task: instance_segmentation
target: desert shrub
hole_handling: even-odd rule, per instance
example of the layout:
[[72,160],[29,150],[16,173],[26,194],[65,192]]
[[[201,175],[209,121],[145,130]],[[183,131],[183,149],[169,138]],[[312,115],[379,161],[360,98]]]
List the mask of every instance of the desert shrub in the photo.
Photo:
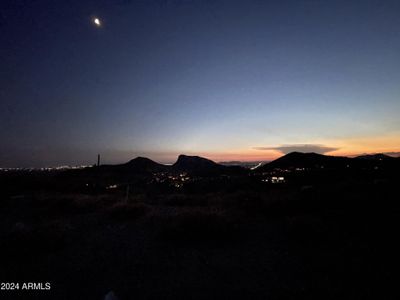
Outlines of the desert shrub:
[[150,197],[147,195],[143,193],[138,193],[140,194],[131,195],[127,200],[124,194],[124,196],[119,198],[117,202],[120,202],[122,199],[130,204],[146,203],[150,203],[152,202]]
[[300,246],[309,245],[307,244],[316,246],[326,240],[329,235],[327,232],[326,225],[321,218],[311,215],[300,215],[298,216],[292,216],[286,218],[286,225],[287,234],[289,241],[296,245]]
[[162,221],[162,224],[160,234],[161,239],[168,241],[185,244],[186,243],[217,243],[226,242],[233,239],[238,232],[238,227],[234,221],[221,213],[215,212],[210,212],[198,210],[190,210],[179,213],[180,214],[166,218]]
[[56,253],[67,247],[68,227],[61,223],[51,223],[38,227],[32,229],[32,228],[25,229],[20,226],[15,226],[15,229],[7,234],[4,238],[4,247],[2,247],[1,252],[11,258],[15,258],[19,260],[34,259],[40,256],[45,256],[52,253]]
[[162,204],[169,206],[176,206],[180,207],[187,206],[207,206],[208,203],[209,205],[209,197],[206,195],[199,196],[195,195],[173,194],[171,195],[165,195],[161,200]]
[[62,215],[69,215],[87,213],[96,209],[98,205],[98,204],[95,200],[86,198],[87,197],[78,197],[74,198],[67,197],[63,198],[62,198],[57,201],[55,201],[53,205],[53,209],[58,213]]
[[215,200],[216,205],[234,210],[248,216],[263,215],[270,214],[275,208],[276,203],[280,201],[280,198],[275,195],[271,193],[265,194],[256,193],[252,192],[236,192],[231,194],[223,195]]
[[144,216],[149,212],[149,208],[147,205],[140,203],[133,203],[119,202],[104,210],[104,215],[106,220],[117,221],[132,221]]
[[106,207],[116,203],[118,199],[115,197],[107,195],[101,196],[94,196],[79,194],[68,194],[64,195],[52,195],[44,197],[38,199],[36,207],[39,211],[40,215],[45,215],[50,217],[65,216],[69,216],[81,214],[86,214],[99,211]]

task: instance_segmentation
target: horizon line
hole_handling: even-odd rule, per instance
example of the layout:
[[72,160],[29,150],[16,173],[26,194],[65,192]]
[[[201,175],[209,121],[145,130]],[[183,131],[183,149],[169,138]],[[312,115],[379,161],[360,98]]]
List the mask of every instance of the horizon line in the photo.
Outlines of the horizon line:
[[[133,158],[123,162],[108,163],[100,164],[101,165],[114,165],[123,164],[135,159],[142,157],[163,165],[172,165],[177,162],[178,158],[182,155],[192,157],[199,157],[207,159],[219,164],[224,163],[236,162],[241,163],[259,163],[261,162],[268,163],[292,153],[312,154],[311,153],[327,156],[341,157],[354,158],[359,156],[370,155],[376,155],[381,154],[396,158],[400,158],[400,152],[395,151],[391,152],[376,152],[355,154],[343,155],[338,155],[326,153],[296,151],[292,151],[288,153],[283,153],[275,158],[271,159],[242,160],[238,159],[220,160],[215,160],[210,158],[205,155],[199,155],[191,154],[193,155],[181,154],[177,155],[177,157],[175,161],[162,162],[156,159],[153,159],[147,156],[139,155]],[[91,163],[88,162],[84,163],[74,163],[76,164],[61,163],[57,165],[50,165],[38,167],[22,167],[24,166],[16,167],[10,167],[0,166],[0,170],[3,169],[44,169],[57,168],[90,167],[95,166],[96,162]]]

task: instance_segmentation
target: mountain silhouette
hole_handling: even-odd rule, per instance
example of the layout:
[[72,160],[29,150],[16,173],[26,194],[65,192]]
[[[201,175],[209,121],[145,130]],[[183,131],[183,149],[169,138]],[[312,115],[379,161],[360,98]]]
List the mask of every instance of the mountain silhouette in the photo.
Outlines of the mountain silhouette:
[[176,162],[171,166],[171,172],[185,172],[189,173],[193,175],[202,176],[207,176],[230,175],[236,175],[245,174],[246,172],[245,168],[238,166],[225,166],[217,163],[211,160],[198,156],[190,156],[181,154],[178,158]]
[[168,166],[160,164],[148,158],[142,157],[138,157],[134,159],[133,159],[126,163],[125,164],[117,165],[114,167],[128,169],[129,171],[141,173],[148,173],[166,171],[168,168]]
[[179,155],[178,159],[171,167],[172,171],[179,172],[187,172],[192,174],[201,175],[211,175],[223,172],[226,168],[226,167],[218,164],[211,160],[202,157],[196,156]]
[[215,168],[219,166],[218,164],[211,160],[198,156],[191,156],[183,155],[184,154],[180,155],[175,163],[172,167],[175,169],[183,170],[187,170],[201,168]]
[[400,159],[395,158],[387,155],[381,154],[362,155],[354,158],[335,156],[331,156],[314,153],[292,152],[268,163],[257,169],[257,172],[262,171],[260,172],[269,171],[275,169],[293,169],[297,168],[316,169],[322,168],[331,169],[355,168],[360,169],[375,169],[379,168],[392,169],[398,167]]
[[280,169],[303,168],[335,168],[346,167],[352,163],[352,158],[343,157],[329,156],[315,153],[311,153],[291,152],[257,169],[259,171],[268,171],[272,169]]
[[138,157],[126,163],[114,165],[102,165],[98,167],[90,168],[86,169],[84,172],[89,173],[93,173],[106,175],[106,174],[114,176],[125,175],[133,176],[138,175],[150,175],[159,172],[168,172],[175,173],[186,172],[193,175],[201,176],[238,175],[243,174],[246,172],[245,168],[238,166],[224,166],[213,161],[199,156],[195,156],[179,155],[177,161],[172,165],[163,165],[145,157]]
[[163,172],[168,170],[168,166],[160,164],[148,158],[142,157],[138,157],[133,159],[126,163],[114,165],[102,165],[98,167],[91,168],[87,171],[91,172],[95,172],[97,174],[101,174],[106,175],[106,174],[118,177],[120,175],[151,175],[152,173]]
[[356,159],[373,160],[377,160],[381,161],[383,160],[390,161],[395,160],[395,158],[381,153],[377,153],[379,154],[367,154],[355,157]]

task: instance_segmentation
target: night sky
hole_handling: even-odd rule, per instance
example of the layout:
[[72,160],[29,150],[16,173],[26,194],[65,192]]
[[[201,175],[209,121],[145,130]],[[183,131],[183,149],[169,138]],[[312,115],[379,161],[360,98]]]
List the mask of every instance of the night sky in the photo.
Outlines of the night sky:
[[[0,2],[0,167],[31,167],[70,164],[95,163],[97,154],[101,152],[104,163],[124,162],[139,155],[146,156],[159,162],[173,162],[180,153],[206,156],[214,160],[270,160],[293,150],[308,151],[338,155],[400,151],[400,1],[337,1],[296,0],[292,1],[143,0],[73,1],[16,0]],[[96,16],[102,22],[100,27],[93,22]]]

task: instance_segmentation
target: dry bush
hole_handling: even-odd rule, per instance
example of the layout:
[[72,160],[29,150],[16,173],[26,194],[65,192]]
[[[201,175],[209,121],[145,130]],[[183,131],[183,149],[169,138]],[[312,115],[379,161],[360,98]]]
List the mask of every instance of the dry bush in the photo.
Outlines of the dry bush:
[[104,217],[108,220],[123,222],[126,221],[132,221],[137,219],[146,215],[150,210],[148,206],[142,203],[135,203],[119,202],[115,204],[104,210]]
[[4,245],[1,250],[2,252],[10,257],[17,258],[20,260],[30,259],[34,259],[40,256],[45,256],[52,253],[57,253],[66,247],[70,228],[60,221],[59,223],[49,223],[43,226],[36,227],[32,228],[19,225],[15,227],[13,231],[9,232],[3,240],[4,241]]
[[111,196],[107,195],[99,196],[95,196],[79,194],[68,194],[64,195],[52,195],[39,199],[38,206],[40,210],[44,215],[53,216],[68,216],[82,214],[86,214],[99,211],[106,207],[111,205],[117,202],[118,198]]
[[292,207],[297,200],[298,196],[291,191],[283,190],[270,190],[262,193],[250,191],[243,191],[217,196],[213,202],[214,204],[218,206],[238,213],[245,217],[263,217],[261,216],[270,217],[278,217],[287,215],[292,209]]
[[164,196],[161,200],[161,203],[167,206],[175,206],[180,207],[191,206],[189,207],[196,206],[206,206],[208,205],[210,201],[209,201],[211,197],[207,195],[200,195],[202,196],[195,195],[173,194],[172,195],[168,195]]
[[185,244],[186,243],[217,243],[226,242],[233,239],[238,233],[238,227],[234,220],[221,213],[215,212],[210,212],[199,210],[188,210],[177,215],[168,217],[161,221],[162,224],[160,234],[161,239],[168,241]]

